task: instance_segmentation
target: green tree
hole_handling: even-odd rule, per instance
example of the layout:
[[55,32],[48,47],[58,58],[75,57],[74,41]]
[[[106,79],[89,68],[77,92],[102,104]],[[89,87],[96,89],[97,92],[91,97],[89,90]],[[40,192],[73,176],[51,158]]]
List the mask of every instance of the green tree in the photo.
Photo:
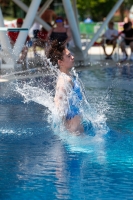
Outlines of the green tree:
[[[2,9],[3,16],[7,18],[16,18],[20,17],[24,18],[26,14],[21,8],[20,9],[18,5],[11,0],[0,0],[0,6]],[[28,6],[30,6],[30,5],[32,1],[33,0],[20,0]],[[41,0],[41,4],[44,4],[46,1],[47,0]],[[53,1],[50,6],[52,7],[54,3],[54,1]]]
[[92,17],[94,21],[102,21],[104,17],[106,17],[109,12],[113,6],[114,6],[117,1],[118,0],[96,0],[98,1],[94,0],[89,0],[85,1],[81,0],[77,0],[77,7],[79,11],[79,13],[82,19],[84,19],[87,15],[91,15],[91,17]]
[[[104,17],[106,17],[115,4],[118,0],[77,0],[77,6],[81,21],[82,20],[83,20],[89,15],[91,16],[94,21],[102,21]],[[2,8],[2,12],[4,16],[4,17],[9,18],[25,17],[26,13],[20,8],[11,0],[0,0],[0,7]],[[133,4],[133,0],[124,0],[124,1],[120,8],[120,21],[123,21],[125,9],[130,9],[131,5]],[[64,6],[54,7],[55,2],[59,3],[63,1],[61,0],[54,0],[51,5],[52,7],[52,9],[56,9],[56,12],[60,15],[66,16],[65,15],[63,7]],[[20,0],[23,2],[28,6],[29,6],[32,0]],[[42,4],[46,2],[46,0],[42,0],[41,2]]]
[[[119,0],[85,0],[87,1],[81,0],[77,0],[77,6],[79,14],[82,20],[89,15],[91,15],[92,19],[95,21],[102,21],[104,17],[106,17],[110,11],[116,3]],[[120,7],[120,20],[123,21],[124,15],[124,13],[125,9],[130,7],[133,3],[133,1],[131,0],[125,0],[121,6]]]

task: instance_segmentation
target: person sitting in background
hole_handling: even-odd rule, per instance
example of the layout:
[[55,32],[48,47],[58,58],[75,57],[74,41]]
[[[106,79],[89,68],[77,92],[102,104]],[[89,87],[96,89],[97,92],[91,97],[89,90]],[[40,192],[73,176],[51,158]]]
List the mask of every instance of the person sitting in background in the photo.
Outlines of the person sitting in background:
[[89,15],[84,21],[84,23],[93,23],[93,21],[90,17]]
[[[114,29],[114,23],[111,21],[110,23],[109,21],[108,28],[105,32],[102,37],[103,38],[101,42],[104,52],[106,56],[106,59],[111,59],[111,57],[113,53],[116,46],[117,40],[116,42],[118,35],[118,31]],[[110,54],[107,54],[105,47],[105,43],[108,45],[112,45],[113,47],[113,48]]]
[[44,12],[41,16],[42,19],[52,27],[52,21],[56,21],[55,20],[57,16],[56,14],[52,9],[48,8],[48,9],[44,11]]
[[129,16],[125,16],[124,19],[124,23],[126,23],[130,22],[130,20]]
[[123,56],[122,61],[123,61],[127,60],[128,56],[128,55],[125,48],[127,44],[129,47],[130,45],[131,51],[130,60],[133,61],[133,32],[132,23],[130,22],[126,23],[123,25],[124,30],[119,34],[121,35],[123,39],[120,44],[121,49],[123,53]]
[[[64,20],[64,26],[71,34],[72,35],[71,31],[68,20],[66,17]],[[72,36],[71,37],[71,38],[67,44],[67,46],[68,48],[75,47],[75,46]]]
[[35,39],[36,40],[38,36],[37,35],[40,29],[40,24],[36,22],[35,22],[32,27],[33,33],[33,39]]
[[[9,31],[8,34],[9,40],[10,38],[10,42],[13,48],[13,46],[14,46],[19,34],[19,31]],[[26,57],[28,50],[28,48],[25,44],[22,50],[21,55],[18,61],[16,62],[19,63],[23,63],[23,62]],[[17,28],[21,28],[23,23],[23,19],[22,18],[18,18],[16,22]],[[25,43],[29,41],[30,39],[30,38],[28,35],[27,38],[25,42]]]
[[[34,22],[31,28],[31,29],[33,32],[33,39],[36,40],[37,39],[37,35],[40,29],[40,23],[39,23],[35,21]],[[40,10],[40,6],[39,5],[38,12]]]
[[70,29],[64,27],[64,22],[62,17],[57,17],[55,21],[56,27],[51,29],[48,33],[47,38],[47,40],[51,41],[56,40],[58,40],[58,42],[64,42],[64,45],[68,45],[66,44],[71,40],[71,36]]
[[44,28],[43,26],[40,31],[39,31],[37,35],[37,39],[33,42],[33,49],[35,57],[37,55],[38,55],[36,52],[36,46],[43,47],[41,48],[45,49],[46,40],[47,34],[48,33]]

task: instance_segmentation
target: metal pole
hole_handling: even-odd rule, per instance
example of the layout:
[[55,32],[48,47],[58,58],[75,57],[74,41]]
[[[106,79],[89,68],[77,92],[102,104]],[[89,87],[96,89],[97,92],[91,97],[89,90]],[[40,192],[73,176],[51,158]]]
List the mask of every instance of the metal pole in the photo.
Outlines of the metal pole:
[[[25,18],[22,28],[26,27],[29,28],[30,28],[34,20],[34,18],[38,9],[39,5],[41,1],[42,0],[32,0],[31,4],[29,8],[29,10]],[[19,55],[22,50],[24,44],[26,40],[28,32],[26,31],[22,31],[24,32],[20,32],[19,34],[13,50],[13,52],[16,58],[18,58]]]
[[73,0],[72,3],[74,13],[77,24],[79,30],[79,26],[78,15],[78,11],[76,6],[77,0]]
[[94,43],[98,38],[100,34],[104,28],[106,25],[107,27],[108,22],[110,21],[114,14],[120,6],[124,0],[121,0],[117,1],[117,2],[108,15],[106,19],[97,32],[89,43],[84,51],[85,53],[85,58],[88,54],[88,51]]
[[[5,60],[7,64],[12,64],[14,63],[13,60],[12,50],[11,45],[9,39],[7,35],[7,32],[3,31],[0,31],[0,40],[1,48],[3,49],[3,53],[5,53],[5,55],[3,55],[3,60],[5,56],[6,58],[6,60]],[[4,22],[4,21],[3,17],[2,12],[0,7],[0,27],[5,27]],[[6,52],[8,55],[9,56],[6,56]]]
[[73,10],[71,5],[70,0],[62,0],[64,6],[68,21],[69,21],[70,28],[72,33],[72,35],[75,45],[77,49],[81,54],[81,58],[83,59],[83,55],[81,42],[80,35],[77,25],[74,15]]
[[38,16],[41,16],[44,12],[49,6],[53,0],[47,0],[39,11],[38,14]]
[[[45,22],[43,21],[45,20],[43,20],[38,16],[36,14],[35,19],[38,23],[39,23],[48,31],[52,28]],[[21,1],[17,0],[13,0],[19,7],[27,13],[28,11],[29,13],[29,8]],[[39,5],[39,3],[37,8],[38,10]],[[33,13],[32,10],[31,13]],[[39,1],[40,3],[40,0]]]

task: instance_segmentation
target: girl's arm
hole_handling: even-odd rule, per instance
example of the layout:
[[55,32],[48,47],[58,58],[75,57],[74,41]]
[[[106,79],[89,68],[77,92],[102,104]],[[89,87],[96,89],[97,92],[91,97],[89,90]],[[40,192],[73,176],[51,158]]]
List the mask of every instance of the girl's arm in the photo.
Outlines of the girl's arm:
[[56,87],[56,91],[54,100],[57,111],[61,118],[63,119],[65,118],[69,107],[68,98],[68,90],[70,89],[71,85],[70,86],[71,82],[71,78],[70,80],[62,76],[60,78],[59,76]]

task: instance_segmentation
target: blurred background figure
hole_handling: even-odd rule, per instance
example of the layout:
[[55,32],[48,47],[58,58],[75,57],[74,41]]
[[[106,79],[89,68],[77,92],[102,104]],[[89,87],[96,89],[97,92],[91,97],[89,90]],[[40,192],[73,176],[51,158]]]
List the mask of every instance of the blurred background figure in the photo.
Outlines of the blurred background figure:
[[[28,49],[27,45],[26,44],[29,40],[30,42],[30,38],[28,35],[27,38],[23,47],[20,58],[19,59],[17,62],[18,63],[23,63],[27,55]],[[8,34],[9,39],[12,46],[13,47],[14,46],[19,34],[19,31],[9,31]],[[17,28],[21,28],[23,24],[23,19],[22,18],[18,18],[16,22],[16,24]]]
[[33,38],[33,39],[37,39],[37,35],[40,29],[40,24],[38,22],[34,22],[33,27],[32,25]]
[[[33,25],[31,29],[33,33],[33,39],[37,39],[37,35],[41,27],[39,23],[35,21],[34,21]],[[40,10],[41,6],[41,4],[38,9],[38,12]]]
[[[102,38],[103,38],[101,42],[104,52],[106,56],[105,60],[106,59],[112,59],[112,57],[111,57],[113,53],[116,46],[118,36],[118,32],[115,28],[114,30],[114,23],[111,21],[110,23],[109,21],[108,28],[102,36]],[[113,46],[112,50],[110,54],[109,55],[106,51],[105,45],[111,45]]]
[[48,32],[43,28],[45,27],[40,28],[42,29],[37,33],[37,38],[33,43],[33,48],[34,56],[38,56],[40,54],[37,54],[36,48],[37,46],[43,48],[45,51],[46,40]]
[[51,41],[56,40],[58,40],[58,42],[64,42],[64,45],[68,45],[67,44],[71,39],[71,35],[70,30],[69,28],[65,28],[64,25],[64,21],[62,17],[57,17],[55,21],[55,27],[51,29],[48,33],[47,38],[47,40]]
[[41,16],[42,19],[52,27],[52,22],[55,21],[55,20],[57,16],[56,14],[52,9],[48,8],[48,9],[44,11],[44,12]]
[[131,22],[133,23],[133,5],[132,5],[129,12],[129,17]]
[[72,36],[71,31],[68,20],[66,17],[64,20],[64,27],[67,28],[71,35],[71,38],[67,44],[67,45],[68,50],[70,46],[71,49],[71,47],[75,47],[75,46]]
[[90,17],[89,15],[84,21],[84,23],[93,23],[93,21]]
[[126,23],[130,22],[130,18],[127,16],[125,16],[124,19],[124,23]]
[[132,24],[131,22],[127,22],[129,23],[125,23],[123,26],[123,30],[124,29],[120,34],[123,38],[123,39],[120,44],[121,49],[123,54],[123,57],[121,61],[123,61],[127,60],[128,56],[127,52],[126,51],[126,46],[129,46],[131,50],[130,60],[133,61],[133,31]]

